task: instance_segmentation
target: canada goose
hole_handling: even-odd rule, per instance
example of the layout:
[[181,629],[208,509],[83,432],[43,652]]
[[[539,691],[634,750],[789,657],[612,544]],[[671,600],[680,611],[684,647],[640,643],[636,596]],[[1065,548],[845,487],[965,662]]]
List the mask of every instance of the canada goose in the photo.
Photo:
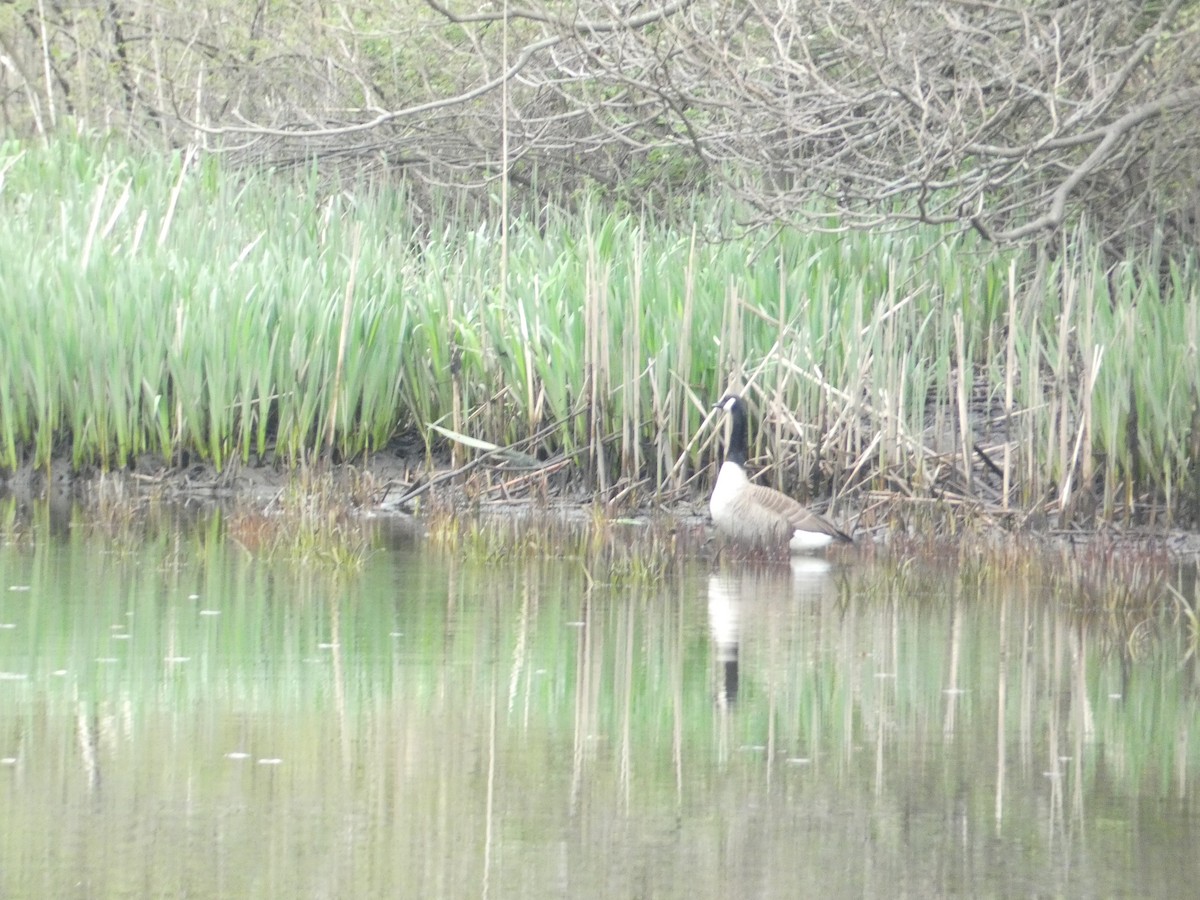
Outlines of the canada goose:
[[772,488],[751,484],[744,469],[748,445],[748,423],[744,404],[739,396],[725,395],[714,407],[728,412],[732,421],[730,441],[710,499],[710,512],[717,529],[726,536],[740,543],[766,548],[786,542],[793,553],[821,548],[833,542],[851,543],[852,539],[823,517],[812,512],[790,497]]

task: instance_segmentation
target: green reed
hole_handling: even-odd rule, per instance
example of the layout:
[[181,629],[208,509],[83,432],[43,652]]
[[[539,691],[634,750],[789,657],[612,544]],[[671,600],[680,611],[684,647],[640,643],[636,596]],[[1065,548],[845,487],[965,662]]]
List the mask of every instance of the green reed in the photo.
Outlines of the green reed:
[[[969,236],[932,230],[863,234],[757,230],[739,235],[728,209],[697,199],[692,227],[606,211],[597,203],[514,218],[506,237],[493,222],[462,216],[451,198],[420,212],[402,187],[354,186],[331,193],[316,176],[287,181],[265,172],[230,172],[212,158],[139,156],[91,142],[63,140],[41,148],[8,142],[0,151],[0,465],[124,467],[141,455],[200,457],[218,468],[268,458],[295,465],[328,450],[347,460],[382,449],[397,432],[416,428],[432,446],[431,422],[502,446],[542,432],[542,450],[571,455],[600,494],[646,496],[684,489],[715,460],[719,436],[708,406],[730,386],[747,391],[762,418],[753,449],[776,484],[827,493],[866,489],[905,497],[951,492],[998,510],[1037,508],[1066,519],[1081,511],[1111,518],[1130,515],[1149,498],[1167,514],[1194,513],[1200,303],[1194,262],[1142,260],[1109,265],[1083,228],[1045,253],[1001,253]],[[1003,472],[1000,488],[978,488],[996,469]]]

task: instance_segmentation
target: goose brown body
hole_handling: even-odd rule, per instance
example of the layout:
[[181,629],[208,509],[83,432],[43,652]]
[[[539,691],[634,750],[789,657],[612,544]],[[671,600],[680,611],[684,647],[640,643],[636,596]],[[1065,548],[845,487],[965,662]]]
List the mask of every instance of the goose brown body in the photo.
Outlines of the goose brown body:
[[829,521],[780,491],[751,483],[744,469],[747,451],[748,424],[743,403],[737,396],[729,395],[716,405],[731,415],[732,427],[729,445],[710,500],[710,512],[717,528],[723,535],[740,544],[767,548],[786,545],[796,552],[817,549],[834,542],[851,542],[851,538]]

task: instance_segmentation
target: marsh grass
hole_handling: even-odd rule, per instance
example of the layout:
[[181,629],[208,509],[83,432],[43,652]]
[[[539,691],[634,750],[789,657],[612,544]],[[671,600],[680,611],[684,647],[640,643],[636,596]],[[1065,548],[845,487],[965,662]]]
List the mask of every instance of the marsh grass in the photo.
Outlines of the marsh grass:
[[1187,655],[1186,660],[1194,665],[1200,651],[1200,590],[1194,577],[1187,586],[1181,583],[1168,586],[1169,594],[1175,605],[1176,620],[1186,636]]
[[1038,255],[1004,254],[968,236],[929,229],[887,234],[816,234],[786,229],[737,235],[730,211],[698,199],[688,228],[585,204],[574,212],[514,216],[505,235],[494,222],[461,217],[451,196],[441,209],[414,211],[403,189],[367,186],[326,195],[315,177],[287,182],[268,173],[224,172],[217,160],[188,153],[148,158],[84,140],[58,140],[42,148],[7,142],[0,150],[0,467],[123,468],[143,453],[171,460],[198,456],[219,470],[250,461],[366,460],[403,432],[419,434],[428,458],[447,445],[461,462],[470,452],[427,427],[432,425],[572,466],[597,499],[672,500],[706,490],[721,442],[710,404],[730,387],[746,392],[759,414],[751,452],[766,481],[809,498],[831,497],[834,516],[853,501],[864,528],[884,520],[894,504],[929,500],[1027,523],[1195,521],[1199,506],[1195,467],[1200,417],[1200,298],[1195,261],[1148,258],[1109,263],[1083,227]]
[[428,543],[433,547],[473,562],[531,561],[546,558],[572,561],[578,565],[582,584],[644,584],[660,582],[689,562],[707,555],[711,548],[705,525],[660,516],[646,520],[614,518],[596,506],[582,515],[577,511],[531,508],[514,515],[511,509],[478,510],[470,514],[444,504],[430,510],[423,518]]
[[[41,505],[35,509],[33,515],[12,497],[0,498],[0,542],[6,547],[13,547],[26,550],[32,549],[35,544],[39,530],[45,530],[45,515],[49,506]],[[39,512],[43,521],[37,521]]]
[[296,563],[347,572],[360,570],[376,547],[375,525],[361,514],[362,508],[371,502],[380,487],[370,474],[355,470],[337,472],[305,465],[296,471],[287,485],[266,508],[246,501],[239,502],[225,517],[225,529],[227,536],[250,555],[271,562]]
[[956,541],[901,537],[884,547],[862,547],[856,552],[855,567],[870,567],[878,576],[869,580],[870,592],[862,597],[842,599],[870,603],[900,602],[912,607],[961,603],[965,597],[975,604],[1019,605],[1030,629],[1048,628],[1051,620],[1068,623],[1072,641],[1086,635],[1087,643],[1103,657],[1133,661],[1158,652],[1164,645],[1183,646],[1190,659],[1198,644],[1195,568],[1182,564],[1158,542],[1129,540],[1097,534],[1084,540],[1065,535],[1051,541],[1044,536],[978,533],[964,535]]
[[102,542],[111,553],[129,558],[142,554],[146,545],[169,539],[171,546],[163,551],[164,566],[177,566],[186,556],[190,545],[206,528],[201,511],[171,501],[159,484],[136,483],[123,472],[105,473],[82,484],[75,495],[59,496],[44,508],[49,515],[42,532],[57,530],[77,533]]

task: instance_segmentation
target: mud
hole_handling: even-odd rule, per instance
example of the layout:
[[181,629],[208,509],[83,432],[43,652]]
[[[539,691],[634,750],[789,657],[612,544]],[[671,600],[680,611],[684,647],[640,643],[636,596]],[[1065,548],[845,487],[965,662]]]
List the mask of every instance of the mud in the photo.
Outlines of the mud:
[[[219,471],[207,463],[172,465],[154,457],[141,457],[122,470],[73,469],[67,460],[58,460],[48,469],[25,466],[11,472],[0,472],[0,494],[25,502],[47,500],[53,504],[152,499],[185,502],[211,502],[268,509],[288,492],[315,485],[341,494],[348,508],[363,514],[410,518],[432,510],[522,515],[532,511],[553,512],[566,518],[604,516],[632,520],[672,518],[689,527],[708,525],[705,487],[697,482],[691,491],[663,497],[644,485],[635,490],[617,485],[603,498],[588,489],[580,472],[561,465],[528,472],[480,461],[453,466],[449,459],[430,460],[422,454],[386,450],[347,464],[322,460],[307,466],[287,466],[277,463],[234,463]],[[1200,531],[1157,527],[1013,527],[1012,521],[991,521],[983,527],[986,543],[1040,541],[1044,546],[1102,548],[1124,553],[1164,554],[1200,566]],[[915,534],[901,525],[903,514],[865,523],[843,502],[840,516],[860,547],[910,543]],[[966,534],[943,535],[947,548],[956,545]],[[978,519],[966,531],[983,538]]]

